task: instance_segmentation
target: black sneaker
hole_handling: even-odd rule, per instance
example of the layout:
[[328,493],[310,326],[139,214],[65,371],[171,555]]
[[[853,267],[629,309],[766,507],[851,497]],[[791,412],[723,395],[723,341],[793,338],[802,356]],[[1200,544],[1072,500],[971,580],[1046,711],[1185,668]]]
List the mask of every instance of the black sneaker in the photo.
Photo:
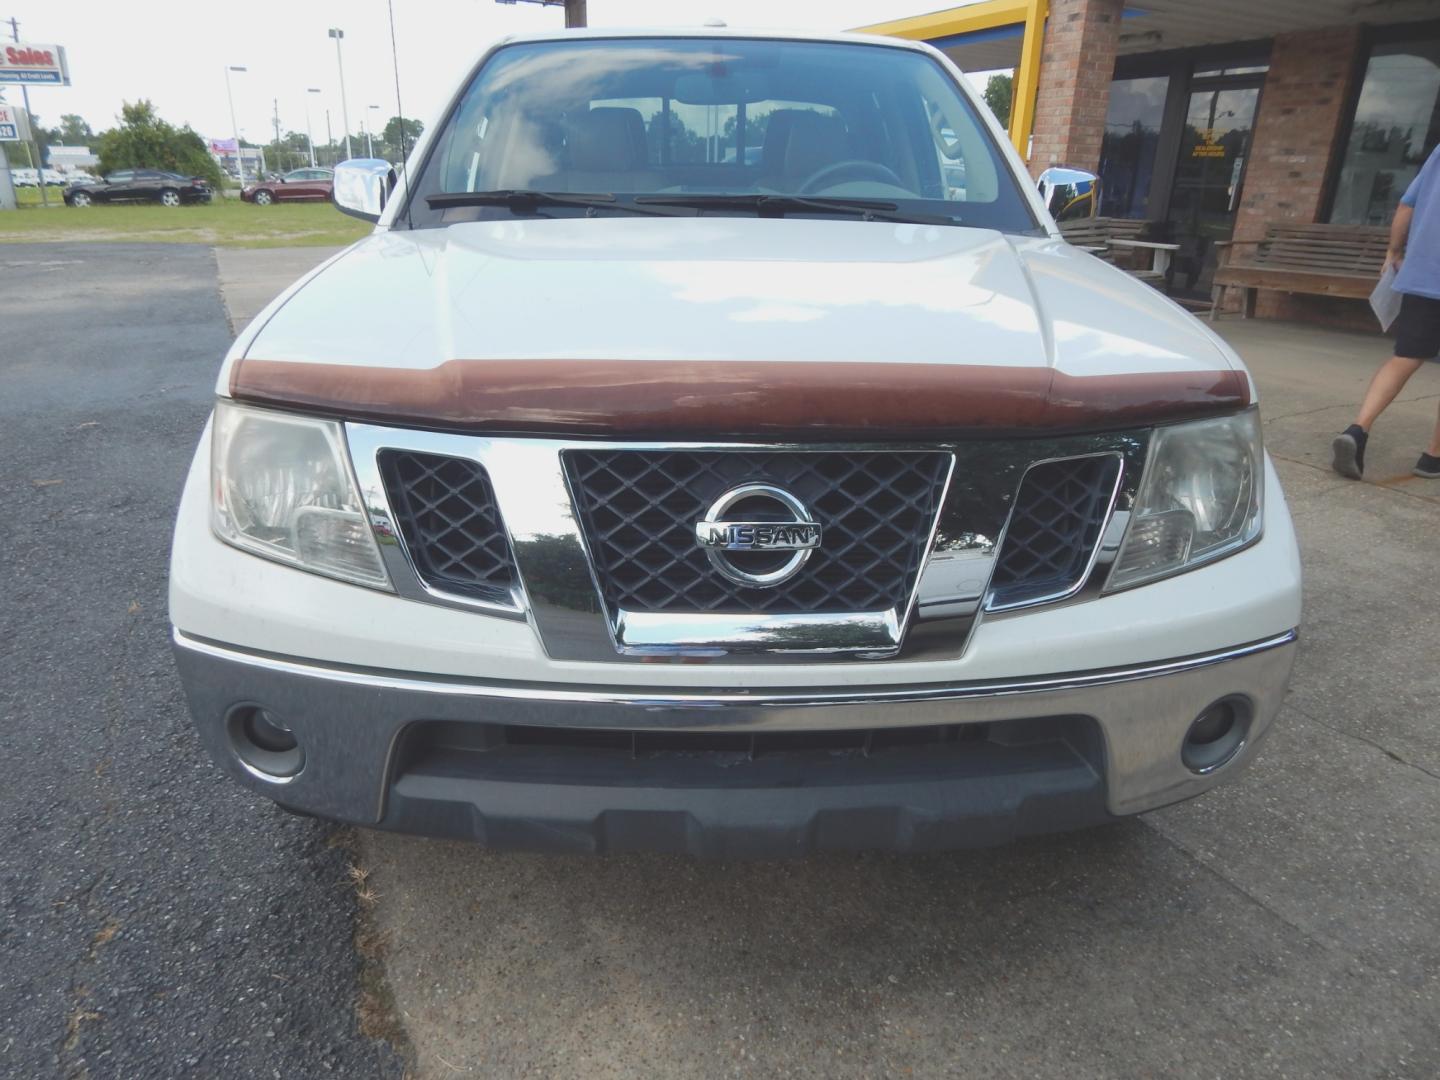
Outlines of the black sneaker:
[[1364,457],[1368,433],[1357,425],[1352,424],[1332,441],[1332,468],[1337,474],[1353,479],[1361,479],[1364,467]]
[[1431,455],[1423,452],[1412,471],[1415,476],[1430,479],[1440,479],[1440,456]]

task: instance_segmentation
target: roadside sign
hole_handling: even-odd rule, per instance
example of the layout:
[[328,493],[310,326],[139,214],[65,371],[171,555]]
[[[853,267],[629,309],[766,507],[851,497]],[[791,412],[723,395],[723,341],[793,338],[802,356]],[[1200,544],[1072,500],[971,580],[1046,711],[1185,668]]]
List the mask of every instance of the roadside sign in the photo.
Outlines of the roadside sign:
[[0,45],[0,84],[34,84],[71,85],[64,47],[52,44],[37,44],[17,42]]
[[31,134],[28,125],[28,117],[25,109],[15,106],[0,104],[0,141],[20,141],[27,142],[31,141]]

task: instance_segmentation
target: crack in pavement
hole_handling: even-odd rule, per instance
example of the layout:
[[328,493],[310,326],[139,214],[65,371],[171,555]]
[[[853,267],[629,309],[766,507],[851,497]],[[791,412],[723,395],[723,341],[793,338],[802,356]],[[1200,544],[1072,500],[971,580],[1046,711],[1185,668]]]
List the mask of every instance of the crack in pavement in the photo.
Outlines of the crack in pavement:
[[[1440,493],[1431,495],[1402,488],[1400,484],[1424,478],[1402,476],[1389,479],[1383,482],[1373,481],[1348,481],[1343,478],[1336,476],[1337,483],[1325,492],[1345,490],[1351,484],[1367,485],[1376,490],[1392,492],[1428,503],[1440,503]],[[1271,459],[1302,467],[1325,474],[1333,474],[1333,470],[1328,466],[1279,454],[1271,449],[1270,453]]]
[[1356,955],[1342,944],[1320,936],[1314,931],[1304,926],[1228,875],[1202,855],[1152,821],[1149,817],[1141,817],[1140,822],[1202,870],[1215,878],[1239,896],[1253,904],[1312,943],[1326,949],[1342,951],[1351,956]]
[[1435,781],[1440,782],[1440,774],[1410,760],[1385,746],[1377,740],[1343,729],[1316,717],[1303,708],[1287,700],[1286,707],[1294,710],[1311,722],[1337,735],[1357,741],[1378,751],[1397,763],[1408,767]]
[[[1268,424],[1281,420],[1309,416],[1339,408],[1355,408],[1355,402],[1348,400],[1315,408],[1276,415],[1267,415],[1262,417],[1263,423]],[[1440,400],[1440,393],[1418,395],[1414,397],[1396,397],[1391,405],[1418,403],[1433,400]]]

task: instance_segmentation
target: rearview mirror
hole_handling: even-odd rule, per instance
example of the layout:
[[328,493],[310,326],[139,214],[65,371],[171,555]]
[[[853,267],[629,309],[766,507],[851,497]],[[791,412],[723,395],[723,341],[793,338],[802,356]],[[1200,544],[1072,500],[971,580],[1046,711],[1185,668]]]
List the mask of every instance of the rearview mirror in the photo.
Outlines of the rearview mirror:
[[1064,167],[1050,167],[1043,171],[1037,181],[1042,198],[1056,222],[1093,217],[1098,213],[1101,181],[1097,175],[1088,171]]
[[674,101],[689,105],[735,105],[771,99],[769,79],[764,72],[747,72],[740,73],[729,72],[682,74],[676,78],[672,95]]
[[396,183],[396,174],[391,165],[383,159],[351,159],[335,165],[333,173],[332,199],[337,208],[347,214],[372,222],[378,220]]

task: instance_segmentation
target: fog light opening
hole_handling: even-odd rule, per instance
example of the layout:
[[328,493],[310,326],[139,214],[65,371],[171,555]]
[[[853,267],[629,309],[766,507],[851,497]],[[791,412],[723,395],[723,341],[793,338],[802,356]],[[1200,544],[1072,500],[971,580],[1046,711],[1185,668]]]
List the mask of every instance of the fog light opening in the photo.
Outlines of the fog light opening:
[[285,783],[297,776],[304,766],[304,753],[294,732],[273,713],[261,706],[249,704],[234,707],[227,718],[227,730],[232,749],[246,770],[256,777],[270,782]]
[[1188,730],[1181,749],[1182,762],[1192,771],[1201,774],[1209,773],[1229,762],[1244,745],[1250,725],[1251,709],[1248,699],[1237,696],[1230,696],[1213,703],[1199,714]]

